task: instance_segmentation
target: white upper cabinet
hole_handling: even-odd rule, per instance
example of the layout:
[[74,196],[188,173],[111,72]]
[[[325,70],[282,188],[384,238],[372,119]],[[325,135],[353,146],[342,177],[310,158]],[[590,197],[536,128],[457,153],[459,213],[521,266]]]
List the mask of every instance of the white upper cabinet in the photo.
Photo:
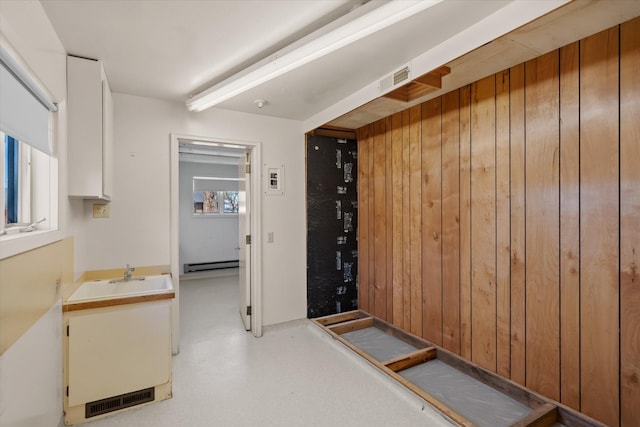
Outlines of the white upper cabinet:
[[113,194],[113,102],[109,85],[100,62],[96,60],[67,56],[68,140],[69,197],[110,201]]

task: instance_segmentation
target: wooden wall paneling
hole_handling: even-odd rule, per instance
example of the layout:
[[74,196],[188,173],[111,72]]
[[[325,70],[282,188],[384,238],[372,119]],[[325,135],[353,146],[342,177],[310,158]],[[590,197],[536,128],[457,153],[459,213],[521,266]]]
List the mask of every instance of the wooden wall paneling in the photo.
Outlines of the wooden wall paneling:
[[442,229],[442,182],[441,178],[442,154],[441,98],[439,97],[422,104],[422,261],[423,315],[423,337],[434,344],[442,345],[442,245],[441,241]]
[[375,237],[376,233],[375,210],[375,196],[376,190],[375,186],[374,165],[374,139],[375,129],[372,123],[368,127],[369,138],[368,136],[368,148],[369,152],[368,159],[369,189],[368,214],[369,253],[370,260],[368,264],[369,269],[368,302],[369,312],[375,312],[375,298],[376,276],[375,260],[376,248],[376,242]]
[[510,264],[511,251],[510,236],[510,167],[509,102],[509,70],[496,74],[496,290],[497,300],[496,304],[497,314],[497,350],[496,354],[497,362],[497,373],[507,378],[510,377]]
[[620,276],[621,362],[621,427],[636,426],[640,419],[640,166],[640,125],[637,121],[640,117],[640,43],[640,17],[621,25],[620,32],[620,109],[620,270]]
[[452,352],[460,355],[460,225],[460,108],[459,89],[442,96],[442,281],[443,337],[442,346]]
[[385,131],[385,119],[373,123],[374,184],[374,217],[375,229],[374,233],[375,247],[375,254],[374,261],[375,265],[374,288],[374,308],[372,314],[384,319],[386,319],[386,311],[387,307],[386,298],[387,297],[386,286],[387,255],[386,250],[386,209],[387,205],[386,200],[386,154]]
[[402,231],[403,253],[402,281],[403,287],[403,329],[410,331],[412,314],[411,305],[411,294],[412,290],[411,283],[411,207],[410,203],[411,195],[410,179],[411,175],[410,126],[410,110],[407,109],[402,112],[402,139],[403,155],[402,194]]
[[409,122],[410,164],[410,245],[411,269],[411,313],[410,332],[418,336],[422,336],[422,260],[421,205],[422,190],[421,185],[422,180],[421,161],[421,107],[418,105],[413,107],[409,111]]
[[579,250],[579,217],[580,213],[579,194],[579,121],[579,45],[577,42],[560,49],[560,310],[560,337],[561,349],[560,402],[579,411],[580,389],[580,327]]
[[619,279],[619,170],[618,27],[588,37],[581,41],[580,56],[580,195],[581,205],[580,218],[581,344],[581,410],[591,416],[610,425],[617,426],[619,422]]
[[471,107],[471,85],[460,88],[460,355],[471,361],[471,338],[472,334],[471,313]]
[[525,91],[526,143],[525,156],[526,208],[526,386],[556,400],[560,399],[559,318],[559,125],[559,55],[557,50],[525,63],[526,73]]
[[525,245],[526,241],[525,230],[525,89],[525,70],[524,63],[510,68],[510,188],[511,270],[511,380],[524,385],[526,378],[525,308]]
[[369,268],[371,257],[369,250],[369,241],[371,238],[369,231],[369,211],[368,206],[371,199],[369,180],[371,176],[369,172],[369,158],[370,154],[368,126],[358,129],[357,133],[358,143],[358,252],[358,302],[359,308],[365,311],[370,311],[369,302],[369,289],[370,285]]
[[495,76],[493,75],[472,84],[471,115],[471,217],[472,309],[472,360],[488,370],[496,371],[496,235],[495,208],[496,199],[495,160]]
[[385,142],[387,147],[386,152],[386,181],[387,187],[385,193],[385,197],[387,205],[387,260],[387,320],[389,323],[393,322],[393,231],[393,208],[394,210],[393,197],[394,192],[393,183],[393,140],[391,136],[392,130],[392,123],[391,116],[387,116],[385,126]]
[[[632,21],[484,79],[434,100],[411,108],[359,130],[360,276],[359,300],[362,307],[416,335],[423,336],[485,367],[613,426],[635,425],[640,416],[640,296],[638,272],[640,237],[640,129],[640,82],[640,17]],[[439,272],[440,300],[428,298],[436,292]],[[441,337],[431,335],[439,319]],[[373,140],[382,137],[382,152]]]
[[392,172],[393,167],[392,138],[392,118],[389,116],[385,118],[385,144],[386,148],[385,157],[386,164],[385,169],[386,188],[385,192],[386,212],[386,303],[387,303],[385,320],[391,323],[393,320],[393,261],[393,206],[394,208]]
[[403,257],[404,250],[403,243],[403,185],[403,134],[402,113],[400,112],[391,116],[391,122],[392,166],[391,170],[392,180],[392,233],[391,246],[393,254],[392,257],[392,287],[393,291],[392,302],[392,322],[396,327],[404,328],[403,315],[404,302],[403,287],[403,267],[404,269]]

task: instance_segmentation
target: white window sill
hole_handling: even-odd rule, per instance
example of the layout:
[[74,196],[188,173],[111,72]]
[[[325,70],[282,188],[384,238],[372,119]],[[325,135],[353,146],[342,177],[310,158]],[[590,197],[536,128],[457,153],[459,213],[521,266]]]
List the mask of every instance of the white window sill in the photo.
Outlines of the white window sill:
[[192,217],[195,218],[237,218],[239,214],[235,213],[228,213],[226,214],[193,214]]
[[62,233],[58,230],[34,230],[33,232],[0,235],[0,260],[50,244],[60,240],[62,240]]

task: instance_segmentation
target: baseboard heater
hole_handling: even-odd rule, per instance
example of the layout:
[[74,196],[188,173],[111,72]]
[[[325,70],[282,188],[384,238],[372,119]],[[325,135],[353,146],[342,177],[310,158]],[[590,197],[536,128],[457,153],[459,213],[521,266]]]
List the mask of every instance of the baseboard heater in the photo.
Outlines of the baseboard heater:
[[228,260],[226,261],[207,262],[201,263],[190,263],[184,264],[184,272],[185,274],[193,272],[208,271],[222,269],[235,268],[239,267],[239,260]]

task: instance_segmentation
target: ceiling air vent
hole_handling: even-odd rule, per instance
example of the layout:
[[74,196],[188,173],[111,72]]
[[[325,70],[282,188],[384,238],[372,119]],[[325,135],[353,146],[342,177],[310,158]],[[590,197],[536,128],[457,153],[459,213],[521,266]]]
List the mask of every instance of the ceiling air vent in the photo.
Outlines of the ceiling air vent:
[[408,66],[406,66],[401,69],[385,77],[379,81],[379,88],[381,92],[385,92],[409,80],[410,70]]
[[408,67],[404,67],[404,68],[398,71],[393,74],[393,85],[395,86],[409,79],[409,69]]

